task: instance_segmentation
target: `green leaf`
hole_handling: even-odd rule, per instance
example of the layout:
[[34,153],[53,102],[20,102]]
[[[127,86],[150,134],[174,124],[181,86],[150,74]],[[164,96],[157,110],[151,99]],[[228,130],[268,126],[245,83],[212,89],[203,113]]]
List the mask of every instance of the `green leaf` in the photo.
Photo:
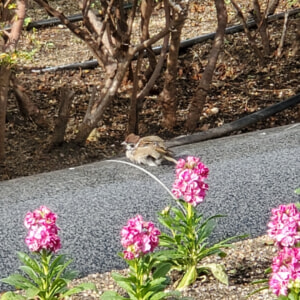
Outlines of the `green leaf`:
[[155,279],[161,277],[165,277],[166,275],[170,270],[172,265],[170,264],[172,263],[162,263],[160,264],[159,264],[155,271],[153,273],[153,278]]
[[251,282],[252,285],[264,283],[266,283],[270,280],[268,279],[262,279],[258,280],[255,280]]
[[172,228],[172,222],[170,218],[168,217],[169,218],[165,217],[159,217],[158,219],[161,224],[167,228],[170,229]]
[[210,264],[206,264],[200,267],[208,268],[212,273],[215,278],[221,282],[226,285],[228,285],[228,277],[225,271],[223,266],[219,264],[212,263]]
[[56,295],[57,295],[64,292],[64,290],[67,286],[67,282],[63,279],[61,278],[57,278],[59,279],[55,279],[52,283],[52,287],[50,291],[49,292],[48,298],[50,299]]
[[101,300],[125,300],[129,298],[125,298],[121,296],[117,293],[113,291],[107,291],[103,293],[100,297]]
[[38,295],[41,290],[39,290],[41,289],[37,287],[35,288],[30,288],[26,290],[26,294],[27,298],[33,299],[34,297]]
[[35,285],[33,283],[23,276],[19,274],[13,274],[6,278],[0,280],[1,281],[5,283],[9,284],[17,288],[23,289],[34,288],[35,288]]
[[160,285],[166,281],[167,281],[167,278],[165,277],[159,277],[161,278],[157,278],[150,281],[150,283],[149,290],[153,290],[155,287],[156,286]]
[[8,292],[7,292],[1,296],[1,300],[26,300],[26,296],[25,298],[24,296],[17,294],[14,293],[10,291]]
[[131,279],[122,275],[118,274],[120,273],[113,272],[111,275],[114,280],[117,281],[131,282]]
[[63,278],[69,282],[70,281],[78,277],[78,272],[74,270],[67,270],[69,271],[65,271],[63,274]]
[[300,195],[300,188],[297,188],[297,190],[296,188],[294,192],[298,195]]
[[20,266],[19,269],[21,270],[29,276],[37,285],[41,285],[41,279],[39,275],[35,272],[34,271],[31,267],[25,266]]
[[189,267],[186,272],[176,289],[177,290],[181,290],[188,286],[192,283],[197,279],[197,275],[196,266],[189,266]]
[[186,216],[184,215],[182,211],[176,208],[172,208],[172,210],[176,216],[178,218],[176,219],[182,220],[186,220]]
[[14,3],[8,5],[8,9],[12,10],[10,9],[16,9],[17,7],[18,6]]
[[297,292],[292,290],[293,291],[289,292],[288,297],[289,300],[299,300],[299,296]]
[[86,290],[90,290],[97,291],[96,285],[93,283],[83,283],[71,289],[64,293],[63,292],[63,296],[68,296],[79,293]]
[[129,293],[134,293],[134,291],[132,287],[133,282],[131,278],[127,278],[117,273],[112,273],[111,275],[112,277],[117,283],[120,287],[124,289]]
[[27,16],[24,20],[24,25],[26,28],[31,21],[32,21],[32,18],[28,17]]
[[165,299],[167,295],[165,292],[157,292],[159,293],[155,293],[151,298],[148,299],[155,300]]
[[63,255],[58,255],[52,262],[49,266],[50,271],[51,271],[56,268],[59,267],[63,266],[65,263],[66,255],[62,254]]
[[177,244],[175,239],[164,234],[161,234],[160,238],[159,236],[159,246],[164,247],[171,246],[172,244],[176,245]]
[[21,252],[18,252],[17,254],[20,261],[27,266],[33,269],[36,273],[41,274],[42,272],[41,267],[37,261],[25,253]]
[[290,298],[286,296],[285,296],[282,295],[278,297],[277,300],[290,300]]
[[65,262],[64,263],[65,257],[64,255],[60,255],[57,260],[56,258],[50,266],[50,272],[49,276],[52,277],[56,277],[56,279],[58,279],[66,268],[69,266],[72,261],[72,260]]
[[268,289],[269,289],[269,286],[266,286],[262,287],[258,289],[257,289],[254,291],[246,295],[248,296],[245,298],[248,298],[255,294],[256,294],[263,290]]

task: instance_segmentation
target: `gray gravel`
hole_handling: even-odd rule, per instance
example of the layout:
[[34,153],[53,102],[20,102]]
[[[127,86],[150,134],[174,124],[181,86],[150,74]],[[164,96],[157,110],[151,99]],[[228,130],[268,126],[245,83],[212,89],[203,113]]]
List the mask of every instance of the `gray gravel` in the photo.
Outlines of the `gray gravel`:
[[[19,265],[16,255],[16,251],[26,251],[24,240],[26,232],[23,226],[23,218],[27,211],[33,210],[41,205],[46,205],[58,214],[58,222],[63,248],[60,252],[69,254],[74,260],[73,267],[80,271],[80,276],[124,268],[125,264],[117,257],[117,252],[121,250],[119,233],[122,226],[126,224],[127,220],[139,213],[146,219],[156,221],[156,213],[171,202],[170,196],[162,187],[151,178],[137,169],[120,163],[102,161],[89,165],[0,182],[0,238],[0,276],[5,277],[16,271]],[[249,234],[251,238],[265,234],[271,208],[284,203],[296,202],[300,200],[293,190],[300,186],[300,123],[296,124],[242,135],[229,137],[173,148],[177,157],[192,155],[199,156],[210,169],[209,182],[210,189],[205,201],[199,207],[207,217],[216,214],[225,214],[229,217],[220,219],[211,240],[214,241],[238,234]],[[166,165],[158,168],[146,167],[170,188],[174,179],[174,166]],[[5,290],[8,286],[1,284],[0,290]]]

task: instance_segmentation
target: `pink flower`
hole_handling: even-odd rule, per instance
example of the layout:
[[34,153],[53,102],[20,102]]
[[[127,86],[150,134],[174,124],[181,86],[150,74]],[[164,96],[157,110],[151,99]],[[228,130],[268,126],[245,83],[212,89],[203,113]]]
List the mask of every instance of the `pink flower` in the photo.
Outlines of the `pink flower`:
[[185,159],[187,160],[181,159],[179,160],[176,166],[176,178],[173,185],[172,191],[174,195],[178,198],[183,197],[184,200],[194,206],[196,206],[200,203],[203,202],[206,194],[206,190],[208,190],[208,185],[203,181],[208,177],[209,169],[201,162],[199,158],[190,156]]
[[273,258],[272,267],[272,274],[269,281],[269,285],[273,292],[277,296],[281,295],[288,296],[288,285],[290,281],[300,280],[300,248],[290,248],[284,247],[278,254],[277,256]]
[[55,224],[57,216],[52,212],[45,206],[40,206],[40,208],[35,210],[34,212],[28,212],[25,217],[24,222],[25,227],[28,229],[32,228],[30,227],[37,224],[47,224],[52,225],[50,224]]
[[277,246],[281,248],[284,247],[292,247],[296,245],[300,240],[300,233],[299,235],[300,227],[300,215],[294,203],[288,205],[282,205],[277,208],[272,210],[272,215],[271,220],[268,225],[269,229],[267,230],[268,234],[275,242]]
[[28,212],[25,217],[24,222],[25,227],[29,230],[25,241],[30,251],[37,252],[43,249],[53,252],[57,252],[61,247],[60,239],[57,234],[58,234],[59,229],[55,224],[57,216],[46,207],[42,206],[33,212]]
[[152,222],[145,222],[140,215],[136,216],[136,217],[129,220],[126,226],[123,227],[121,231],[121,245],[127,250],[124,250],[124,258],[129,260],[140,257],[140,256],[154,251],[154,250],[158,245],[159,241],[158,236],[160,235],[160,231],[156,228]]

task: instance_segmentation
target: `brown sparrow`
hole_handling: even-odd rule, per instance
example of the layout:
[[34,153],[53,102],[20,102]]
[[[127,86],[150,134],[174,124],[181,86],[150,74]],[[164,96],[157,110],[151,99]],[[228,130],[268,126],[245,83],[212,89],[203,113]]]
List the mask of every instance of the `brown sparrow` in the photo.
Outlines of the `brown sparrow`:
[[161,164],[163,160],[171,161],[176,164],[178,162],[173,158],[173,154],[166,146],[164,140],[157,136],[148,136],[141,138],[137,135],[132,133],[127,136],[125,140],[122,144],[126,146],[126,157],[133,162],[139,164],[143,164],[151,166],[157,166]]

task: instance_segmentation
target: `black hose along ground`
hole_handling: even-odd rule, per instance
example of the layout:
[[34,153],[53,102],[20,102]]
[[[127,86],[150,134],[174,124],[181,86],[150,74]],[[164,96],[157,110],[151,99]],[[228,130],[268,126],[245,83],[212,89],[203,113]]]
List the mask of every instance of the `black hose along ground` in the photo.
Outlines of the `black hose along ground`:
[[[39,69],[34,69],[31,71],[37,73],[42,72],[53,72],[61,70],[84,69],[90,69],[98,67],[98,61],[95,59],[87,61],[52,67],[43,68]],[[210,33],[193,38],[182,41],[180,45],[181,50],[191,47],[196,44],[206,41],[215,37],[215,33]],[[41,27],[51,26],[56,25],[61,23],[57,18],[50,18],[52,19],[42,20],[31,23],[26,27],[31,29],[34,27],[38,28]],[[235,25],[230,27],[226,28],[225,33],[230,34],[243,31],[244,30],[243,25]],[[268,17],[268,23],[279,19],[284,18],[285,13],[280,13]],[[68,17],[70,21],[75,22],[82,20],[82,14],[77,14]],[[289,11],[289,16],[295,15],[300,13],[300,8],[297,8]],[[246,23],[249,28],[255,28],[257,23],[253,20]],[[158,46],[153,48],[154,53],[158,55],[161,51],[162,47]]]
[[[230,123],[225,124],[219,127],[210,129],[206,131],[184,136],[177,137],[172,139],[167,142],[167,146],[171,148],[174,147],[184,145],[221,137],[225,136],[233,132],[254,124],[258,122],[284,110],[295,106],[300,103],[300,94],[295,94],[297,95],[292,96],[285,100],[270,106],[246,116],[234,121]],[[300,123],[297,123],[299,127],[300,131]]]
[[[193,143],[225,136],[232,132],[254,124],[262,120],[286,109],[295,106],[300,103],[300,93],[285,100],[232,122],[217,128],[213,128],[207,131],[179,137],[173,139],[167,142],[168,147],[173,147]],[[34,72],[45,72],[62,70],[94,68],[98,66],[97,60],[92,60],[81,63],[76,63],[60,66],[31,70]],[[214,38],[215,33],[211,33],[182,41],[179,49],[184,49],[205,41]],[[35,27],[44,27],[58,24],[61,22],[56,18],[51,18],[53,19],[42,20],[30,23],[27,27],[27,31]],[[242,25],[236,25],[226,28],[226,34],[231,34],[245,30]],[[285,13],[281,13],[267,17],[269,22],[283,18]],[[68,18],[73,22],[82,20],[82,14],[77,14],[69,17]],[[289,11],[289,16],[295,15],[300,13],[300,8]],[[247,23],[248,28],[252,28],[256,27],[255,21],[251,21]],[[153,49],[156,54],[160,54],[161,46],[153,48]]]

